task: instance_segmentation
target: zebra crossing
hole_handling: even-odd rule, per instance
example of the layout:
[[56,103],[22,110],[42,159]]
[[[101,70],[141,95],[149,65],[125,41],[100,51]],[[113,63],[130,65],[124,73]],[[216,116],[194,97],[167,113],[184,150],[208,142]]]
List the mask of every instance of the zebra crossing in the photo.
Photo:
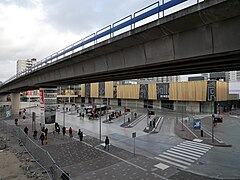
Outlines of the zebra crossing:
[[[210,150],[213,146],[206,144],[198,142],[192,141],[185,141],[167,150],[161,154],[154,158],[162,162],[154,166],[163,170],[169,167],[168,165],[169,165],[171,165],[175,166],[182,169],[185,169],[200,158],[202,156]],[[167,165],[163,163],[167,163]]]

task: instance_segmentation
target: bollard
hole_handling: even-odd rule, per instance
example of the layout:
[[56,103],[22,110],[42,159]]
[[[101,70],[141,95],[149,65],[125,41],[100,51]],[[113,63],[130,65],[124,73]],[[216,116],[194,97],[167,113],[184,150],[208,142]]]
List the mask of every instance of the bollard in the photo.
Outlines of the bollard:
[[203,137],[203,130],[201,130],[201,137]]

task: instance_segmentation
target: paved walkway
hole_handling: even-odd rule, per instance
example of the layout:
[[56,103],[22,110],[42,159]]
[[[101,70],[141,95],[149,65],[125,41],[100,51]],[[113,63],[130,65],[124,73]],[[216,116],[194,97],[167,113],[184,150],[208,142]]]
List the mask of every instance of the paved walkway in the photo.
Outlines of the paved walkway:
[[[99,140],[89,135],[85,136],[83,142],[78,141],[77,133],[75,130],[73,138],[59,134],[48,133],[48,144],[42,145],[42,147],[48,151],[59,166],[64,170],[70,174],[71,178],[84,180],[91,179],[107,180],[108,179],[142,179],[146,180],[159,179],[211,179],[206,177],[194,175],[183,171],[179,168],[175,166],[168,166],[167,168],[163,168],[164,164],[163,161],[156,158],[151,158],[138,154],[134,154],[131,152],[125,150],[114,145],[111,145],[109,151],[105,150]],[[29,137],[32,138],[30,118],[25,121],[19,120],[19,126],[23,129],[26,125],[29,129]],[[13,124],[13,120],[9,120],[6,122]],[[38,132],[40,128],[38,124],[37,125]],[[35,143],[39,143],[37,139]]]

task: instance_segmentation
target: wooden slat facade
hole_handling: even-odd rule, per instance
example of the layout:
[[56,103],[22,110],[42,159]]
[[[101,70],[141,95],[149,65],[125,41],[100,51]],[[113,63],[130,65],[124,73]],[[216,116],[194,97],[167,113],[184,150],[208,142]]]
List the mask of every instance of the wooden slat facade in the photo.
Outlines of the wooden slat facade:
[[114,82],[112,81],[108,81],[110,82],[105,82],[105,98],[113,98],[113,88]]

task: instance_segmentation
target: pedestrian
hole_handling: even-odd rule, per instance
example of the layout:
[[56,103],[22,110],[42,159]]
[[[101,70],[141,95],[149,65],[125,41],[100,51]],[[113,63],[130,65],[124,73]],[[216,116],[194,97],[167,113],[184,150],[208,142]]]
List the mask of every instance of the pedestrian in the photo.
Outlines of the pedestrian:
[[44,133],[45,132],[42,132],[39,139],[41,140],[41,144],[43,145],[43,142],[45,138]]
[[33,133],[33,138],[36,139],[37,139],[37,130],[35,129]]
[[72,138],[73,137],[72,133],[73,133],[71,126],[69,129],[69,137]]
[[21,111],[19,111],[19,117],[21,117]]
[[16,117],[15,122],[16,127],[18,124],[18,119]]
[[66,132],[66,127],[62,127],[63,136],[65,136]]
[[83,132],[81,130],[80,137],[80,141],[83,141]]
[[59,123],[55,122],[55,130],[57,133],[57,128],[58,124]]
[[153,121],[153,128],[155,128],[156,122],[155,118]]
[[82,116],[84,120],[84,113],[82,113]]
[[83,139],[83,133],[79,128],[78,135],[81,142]]
[[28,130],[27,126],[24,128],[24,132],[28,135]]
[[137,116],[137,113],[136,112],[134,114],[136,120]]
[[60,133],[60,129],[59,124],[56,128],[56,132],[59,134]]
[[48,128],[45,128],[44,133],[45,131],[45,136],[47,139],[48,132]]
[[105,141],[105,145],[104,149],[108,149],[109,152],[109,142],[110,144],[108,136],[106,136]]

